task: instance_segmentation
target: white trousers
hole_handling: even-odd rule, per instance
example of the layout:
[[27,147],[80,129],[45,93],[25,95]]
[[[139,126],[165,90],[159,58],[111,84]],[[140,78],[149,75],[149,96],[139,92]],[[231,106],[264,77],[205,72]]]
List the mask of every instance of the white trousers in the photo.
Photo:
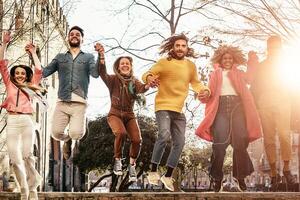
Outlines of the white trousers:
[[6,132],[7,130],[7,142],[9,158],[12,165],[18,182],[21,188],[26,190],[33,191],[41,184],[42,178],[39,174],[35,168],[35,161],[33,155],[33,143],[35,134],[34,133],[34,128],[32,120],[30,115],[25,115],[21,114],[15,115],[8,114]]

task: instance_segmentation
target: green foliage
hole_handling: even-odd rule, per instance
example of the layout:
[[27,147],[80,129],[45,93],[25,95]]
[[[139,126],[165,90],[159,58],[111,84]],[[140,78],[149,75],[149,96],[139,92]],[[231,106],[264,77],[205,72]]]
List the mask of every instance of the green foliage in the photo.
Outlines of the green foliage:
[[[211,145],[208,145],[201,148],[195,147],[186,147],[183,152],[181,158],[180,162],[178,166],[184,173],[181,175],[185,176],[186,175],[195,167],[199,170],[206,172],[208,175],[209,171],[209,168],[211,164],[210,159],[211,161],[212,149]],[[224,161],[223,170],[224,174],[230,174],[232,170],[232,149],[230,145],[227,149]]]
[[84,138],[80,141],[79,148],[79,153],[73,158],[73,162],[82,170],[88,172],[97,169],[101,171],[107,169],[108,166],[111,166],[113,156],[113,152],[114,136],[108,124],[105,116],[99,116],[96,120],[90,121],[87,128],[88,129],[87,133]]
[[210,164],[210,159],[212,152],[212,148],[209,146],[204,146],[203,148],[193,147],[189,147],[185,148],[182,154],[180,162],[178,166],[183,172],[184,170],[183,176],[190,171],[193,167],[197,167],[197,169],[202,170],[206,172],[208,172],[208,168]]

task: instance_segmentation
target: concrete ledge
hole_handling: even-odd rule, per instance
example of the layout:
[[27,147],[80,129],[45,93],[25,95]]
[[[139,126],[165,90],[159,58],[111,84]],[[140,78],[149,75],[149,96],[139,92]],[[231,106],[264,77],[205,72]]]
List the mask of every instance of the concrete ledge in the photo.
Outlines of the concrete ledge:
[[[250,192],[240,193],[229,193],[225,192],[219,193],[210,192],[176,193],[161,192],[161,193],[146,192],[122,193],[78,193],[56,192],[45,192],[39,193],[39,200],[149,200],[211,200],[265,200],[269,200],[273,199],[278,200],[295,200],[300,199],[300,193],[298,192],[261,192],[254,193]],[[0,195],[0,200],[15,200],[20,199],[20,193],[10,193],[2,192]]]

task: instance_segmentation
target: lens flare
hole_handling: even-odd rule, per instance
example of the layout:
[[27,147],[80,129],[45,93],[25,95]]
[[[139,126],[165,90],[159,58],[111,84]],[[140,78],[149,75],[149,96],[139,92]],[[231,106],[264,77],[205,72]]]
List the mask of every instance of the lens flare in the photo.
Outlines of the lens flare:
[[281,63],[279,71],[282,83],[291,90],[295,92],[300,92],[300,64],[299,60],[300,56],[299,52],[300,48],[300,44],[296,45],[289,46],[284,49],[284,53],[282,55],[282,63]]

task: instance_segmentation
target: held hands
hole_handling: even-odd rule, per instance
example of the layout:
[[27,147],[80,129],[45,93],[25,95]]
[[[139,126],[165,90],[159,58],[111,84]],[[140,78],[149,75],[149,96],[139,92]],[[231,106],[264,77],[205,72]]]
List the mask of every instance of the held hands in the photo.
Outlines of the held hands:
[[147,85],[149,85],[149,87],[155,88],[159,86],[160,82],[159,81],[158,76],[154,75],[149,75],[147,78]]
[[95,51],[97,51],[99,55],[100,59],[99,57],[100,61],[101,62],[99,63],[104,64],[104,58],[105,60],[104,55],[104,51],[105,53],[103,45],[97,42],[94,46]]
[[207,90],[203,90],[199,92],[197,97],[198,97],[199,100],[202,101],[200,100],[204,100],[208,98],[209,98],[210,94],[211,93]]
[[25,50],[28,55],[31,56],[36,54],[36,46],[31,43],[29,43],[25,46]]
[[94,46],[95,51],[97,51],[100,56],[100,58],[104,58],[104,48],[102,44],[98,43],[97,42]]

